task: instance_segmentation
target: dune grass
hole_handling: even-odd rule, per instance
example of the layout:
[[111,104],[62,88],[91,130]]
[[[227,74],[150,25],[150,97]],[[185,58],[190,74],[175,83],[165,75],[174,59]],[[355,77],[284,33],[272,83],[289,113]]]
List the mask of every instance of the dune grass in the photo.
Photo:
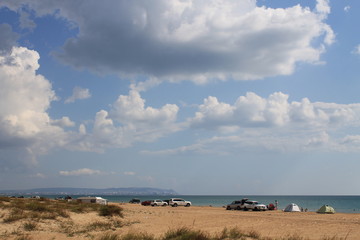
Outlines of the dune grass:
[[[263,236],[259,233],[255,231],[245,231],[239,228],[227,228],[223,229],[219,234],[211,235],[203,231],[185,227],[176,229],[169,230],[161,237],[157,238],[152,235],[145,233],[135,233],[131,232],[124,235],[118,235],[114,233],[107,233],[99,237],[98,240],[308,240],[308,238],[305,238],[298,235],[292,235],[281,237],[274,238]],[[346,238],[339,238],[335,236],[333,237],[324,237],[318,240],[346,240]]]
[[123,212],[122,214],[123,209],[121,207],[114,205],[104,205],[100,207],[99,211],[99,215],[102,216],[116,216],[123,217]]
[[0,209],[10,209],[9,214],[2,217],[2,223],[10,223],[18,221],[24,219],[50,219],[65,218],[69,218],[69,212],[79,213],[92,212],[97,212],[101,216],[114,216],[123,217],[123,210],[121,207],[113,205],[108,205],[104,206],[97,204],[86,203],[82,203],[75,201],[70,202],[62,200],[38,199],[27,198],[23,199],[15,198],[4,197],[0,197]]

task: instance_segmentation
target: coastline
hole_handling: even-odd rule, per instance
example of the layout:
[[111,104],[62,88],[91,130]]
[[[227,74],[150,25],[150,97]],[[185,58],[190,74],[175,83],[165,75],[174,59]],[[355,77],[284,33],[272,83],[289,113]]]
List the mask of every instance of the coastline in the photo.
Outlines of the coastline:
[[[278,209],[284,209],[289,203],[294,203],[301,207],[310,211],[317,211],[322,206],[326,204],[331,206],[339,213],[360,213],[360,196],[354,195],[179,195],[108,195],[99,194],[90,196],[99,196],[104,198],[113,203],[128,203],[133,198],[138,198],[142,201],[146,200],[159,199],[163,200],[178,197],[191,201],[193,206],[209,206],[220,207],[225,206],[235,200],[239,200],[243,198],[248,198],[251,200],[255,200],[266,205],[273,203],[277,200],[278,202]],[[56,194],[52,195],[39,195],[50,199],[54,199],[57,197],[64,197],[64,194]],[[88,196],[89,195],[84,194],[82,195],[70,195],[74,198]],[[26,197],[30,197],[32,195],[26,195]]]

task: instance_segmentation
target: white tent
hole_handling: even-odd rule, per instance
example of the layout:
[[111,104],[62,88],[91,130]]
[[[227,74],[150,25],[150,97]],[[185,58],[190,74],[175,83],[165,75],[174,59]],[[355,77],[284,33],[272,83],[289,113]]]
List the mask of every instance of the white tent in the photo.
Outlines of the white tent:
[[284,212],[301,212],[301,211],[298,205],[297,205],[293,203],[292,203],[287,206],[286,207],[284,210]]

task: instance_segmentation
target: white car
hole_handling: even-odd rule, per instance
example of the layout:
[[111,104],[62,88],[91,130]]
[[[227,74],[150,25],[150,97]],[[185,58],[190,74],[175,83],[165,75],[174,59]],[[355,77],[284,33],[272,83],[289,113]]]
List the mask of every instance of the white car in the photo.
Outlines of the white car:
[[169,205],[173,207],[182,206],[188,207],[191,206],[191,202],[180,198],[171,198],[169,201]]
[[157,200],[152,200],[150,204],[152,206],[166,206],[169,204],[166,202],[161,200],[155,199]]
[[256,201],[246,200],[248,201],[245,201],[241,208],[246,211],[247,210],[252,209],[254,211],[263,211],[267,210],[267,209],[266,205],[262,204],[261,204]]

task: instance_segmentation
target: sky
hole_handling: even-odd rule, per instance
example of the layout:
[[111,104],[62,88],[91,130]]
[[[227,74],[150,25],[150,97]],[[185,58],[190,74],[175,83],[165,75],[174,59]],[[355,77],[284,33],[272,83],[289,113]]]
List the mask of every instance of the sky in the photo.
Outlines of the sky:
[[91,0],[1,0],[0,5],[0,190],[57,187],[109,188],[116,187],[151,187],[176,190],[179,194],[210,195],[360,195],[360,34],[358,26],[360,19],[360,2],[356,0],[170,0],[107,0],[103,1]]

